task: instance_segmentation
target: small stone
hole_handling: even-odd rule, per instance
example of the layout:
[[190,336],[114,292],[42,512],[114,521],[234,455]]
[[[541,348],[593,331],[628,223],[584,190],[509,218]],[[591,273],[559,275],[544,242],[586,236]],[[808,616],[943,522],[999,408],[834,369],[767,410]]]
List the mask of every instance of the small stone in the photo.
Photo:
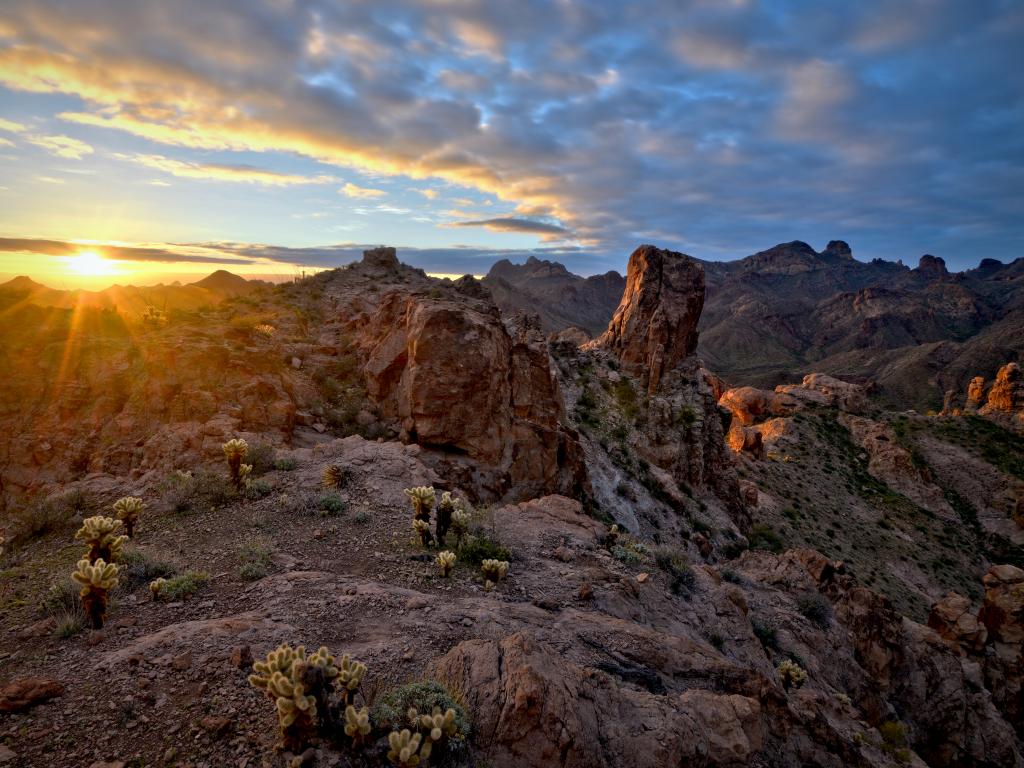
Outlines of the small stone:
[[230,719],[226,717],[213,715],[209,715],[204,717],[200,720],[200,724],[203,729],[207,731],[218,735],[227,732],[230,728],[232,723]]
[[570,562],[575,559],[575,555],[571,550],[564,546],[558,546],[553,553],[554,558],[563,562]]
[[91,647],[94,647],[104,641],[106,637],[104,632],[101,630],[95,630],[88,633],[85,638],[86,644]]
[[594,594],[592,585],[588,582],[583,582],[580,586],[578,592],[578,596],[580,600],[587,601],[593,599]]
[[41,678],[21,678],[0,687],[0,712],[5,714],[23,711],[47,700],[61,696],[64,692],[64,686],[56,680]]
[[192,664],[192,657],[190,653],[186,652],[172,658],[171,663],[172,668],[178,671],[183,671],[189,669]]
[[423,595],[415,595],[408,599],[405,605],[406,609],[412,610],[421,609],[427,607],[429,603],[429,601],[427,597]]
[[138,621],[137,618],[129,616],[118,618],[118,620],[112,625],[116,628],[126,628],[131,627],[137,625]]
[[643,572],[636,575],[636,580],[638,583],[643,584],[647,582],[650,577],[649,573]]
[[473,620],[469,617],[464,617],[461,622],[463,626],[467,627],[471,627],[473,624]]
[[302,368],[302,364],[303,364],[301,359],[297,357],[291,357],[291,364],[292,368],[297,370]]

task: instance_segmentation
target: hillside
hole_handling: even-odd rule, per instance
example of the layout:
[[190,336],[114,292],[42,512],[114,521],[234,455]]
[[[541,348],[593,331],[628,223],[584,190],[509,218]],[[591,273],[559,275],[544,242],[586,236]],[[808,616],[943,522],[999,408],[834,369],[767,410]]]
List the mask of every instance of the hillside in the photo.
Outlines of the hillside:
[[[734,385],[774,386],[795,375],[819,371],[857,380],[874,380],[890,405],[912,406],[924,410],[940,407],[946,390],[962,390],[973,375],[982,371],[992,374],[1004,361],[1019,359],[1024,351],[1024,258],[1007,265],[990,259],[963,273],[949,273],[940,257],[924,256],[916,268],[879,260],[866,263],[855,260],[847,244],[834,240],[820,253],[798,240],[731,262],[702,262],[707,276],[707,297],[701,321],[698,352],[710,368]],[[519,266],[499,262],[485,280],[503,312],[538,311],[550,332],[576,325],[594,334],[609,319],[617,304],[609,295],[589,289],[593,282],[608,283],[608,276],[584,279],[566,272],[560,265],[535,260]]]
[[[437,280],[399,262],[393,248],[367,251],[360,263],[151,323],[113,312],[18,305],[19,332],[0,335],[1,362],[12,375],[0,382],[0,479],[5,502],[0,605],[0,758],[21,765],[384,766],[403,727],[433,747],[420,766],[654,768],[658,766],[1021,766],[1024,640],[1019,500],[1024,445],[983,413],[990,406],[1024,412],[1018,368],[973,388],[972,411],[931,417],[882,411],[858,385],[817,376],[775,392],[731,392],[693,354],[705,293],[715,276],[686,255],[643,245],[632,254],[614,318],[591,344],[547,340],[538,316],[503,317],[487,289],[473,278]],[[116,562],[118,584],[90,581],[83,602],[68,576],[88,551],[83,538]],[[88,532],[127,495],[143,502],[129,541],[117,543]],[[293,664],[281,644],[331,651]],[[437,562],[442,550],[457,556],[448,573]]]

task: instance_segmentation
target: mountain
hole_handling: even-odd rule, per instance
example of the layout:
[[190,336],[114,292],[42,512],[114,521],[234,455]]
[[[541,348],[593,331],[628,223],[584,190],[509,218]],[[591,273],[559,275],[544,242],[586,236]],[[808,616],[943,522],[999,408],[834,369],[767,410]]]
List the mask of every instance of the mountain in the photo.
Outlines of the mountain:
[[[880,395],[892,402],[924,409],[940,407],[946,390],[962,391],[969,379],[981,372],[992,375],[1001,364],[1024,356],[1024,258],[1007,265],[987,258],[975,269],[951,274],[941,258],[925,254],[915,268],[878,259],[866,263],[855,260],[847,243],[832,240],[820,253],[804,242],[795,240],[732,262],[702,262],[707,280],[707,297],[700,325],[698,352],[710,368],[733,385],[773,386],[815,370],[857,380],[875,380]],[[549,332],[579,325],[592,333],[611,317],[615,304],[608,299],[612,291],[596,292],[591,286],[609,284],[609,275],[587,279],[569,273],[559,264],[534,260],[519,266],[499,261],[484,280],[504,312],[537,311]]]
[[251,281],[221,269],[196,283],[185,285],[180,284],[145,286],[128,286],[114,285],[101,291],[52,289],[25,276],[19,276],[0,285],[0,309],[8,308],[20,303],[28,303],[41,307],[72,309],[116,310],[132,315],[142,315],[152,307],[163,312],[178,310],[188,311],[215,305],[227,298],[242,296],[270,285],[261,281]]

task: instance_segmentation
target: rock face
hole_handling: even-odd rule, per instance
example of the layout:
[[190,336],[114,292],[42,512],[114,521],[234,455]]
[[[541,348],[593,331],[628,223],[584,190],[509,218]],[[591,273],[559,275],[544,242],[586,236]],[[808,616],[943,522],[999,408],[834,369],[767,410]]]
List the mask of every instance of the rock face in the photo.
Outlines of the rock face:
[[594,344],[610,351],[621,361],[624,368],[638,378],[650,394],[656,392],[663,375],[696,350],[698,336],[697,326],[704,303],[704,270],[695,260],[681,253],[659,249],[650,245],[642,245],[630,255],[625,292],[608,328]]
[[812,373],[804,376],[801,385],[779,385],[775,388],[777,393],[790,395],[792,397],[814,403],[830,405],[844,411],[857,412],[864,407],[867,393],[865,387],[838,379],[822,373]]
[[987,630],[992,653],[986,656],[984,667],[986,684],[992,692],[995,701],[1005,716],[1017,729],[1019,733],[1024,733],[1024,570],[1011,565],[996,565],[984,576],[985,596],[978,618]]
[[927,624],[941,636],[958,648],[962,648],[969,652],[979,652],[984,648],[988,635],[986,628],[978,619],[969,599],[956,593],[952,592],[932,606]]
[[1024,377],[1018,364],[1012,361],[1000,367],[994,381],[988,386],[983,377],[977,376],[972,379],[967,391],[965,411],[985,417],[1007,428],[1024,433]]

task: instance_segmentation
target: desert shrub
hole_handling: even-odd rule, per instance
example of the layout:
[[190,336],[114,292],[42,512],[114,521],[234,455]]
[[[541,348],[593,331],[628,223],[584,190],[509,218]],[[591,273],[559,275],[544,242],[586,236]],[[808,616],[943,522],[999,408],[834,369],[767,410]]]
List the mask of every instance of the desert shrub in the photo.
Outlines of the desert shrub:
[[248,481],[245,488],[245,498],[252,500],[256,500],[264,498],[273,492],[272,486],[266,481],[262,479]]
[[697,420],[697,415],[694,409],[690,406],[683,406],[676,415],[676,424],[687,429],[692,428]]
[[721,576],[724,581],[735,584],[742,584],[743,579],[738,572],[730,568],[726,568],[721,571]]
[[826,598],[821,595],[816,593],[802,595],[797,602],[797,608],[800,613],[819,628],[826,629],[830,626],[832,614],[831,606]]
[[882,748],[894,757],[899,762],[908,764],[911,760],[911,755],[908,746],[906,727],[901,721],[886,721],[880,725],[878,729],[883,741]]
[[70,639],[85,630],[85,622],[84,615],[80,607],[77,611],[68,611],[57,614],[54,618],[56,623],[54,631],[54,635],[60,639]]
[[750,548],[764,550],[777,554],[782,552],[784,548],[782,539],[777,532],[765,524],[755,524],[748,537]]
[[752,630],[755,636],[766,651],[779,651],[779,646],[778,639],[777,628],[769,624],[760,622],[756,620],[751,620]]
[[655,564],[668,575],[670,589],[674,595],[690,594],[695,587],[696,583],[695,577],[689,564],[684,554],[670,547],[662,547],[655,550]]
[[81,491],[75,490],[63,494],[35,500],[13,511],[10,538],[12,542],[28,542],[49,534],[65,531],[74,526],[78,518],[91,510],[93,506],[88,496]]
[[318,506],[319,514],[324,517],[339,516],[344,514],[346,510],[346,505],[343,499],[337,493],[325,493],[319,497]]
[[440,682],[432,680],[425,680],[407,684],[391,690],[379,697],[374,703],[371,709],[371,720],[376,727],[386,730],[409,727],[408,716],[409,709],[415,709],[421,713],[430,713],[437,707],[442,713],[450,709],[455,711],[456,732],[452,742],[466,742],[471,732],[470,718],[459,697]]
[[245,581],[254,581],[264,578],[269,574],[272,564],[272,548],[267,542],[253,539],[247,542],[238,553],[241,564],[239,570],[239,577]]
[[621,543],[613,545],[610,549],[611,554],[618,560],[623,563],[629,565],[637,565],[644,561],[644,557],[647,553],[647,549],[643,544],[630,540]]
[[49,589],[40,601],[39,607],[42,615],[55,618],[62,614],[70,612],[81,612],[81,602],[79,589],[71,579],[57,581]]
[[616,400],[620,411],[625,419],[630,422],[634,421],[639,413],[639,407],[636,393],[631,383],[627,379],[622,378],[612,386],[611,391],[613,396]]
[[122,554],[119,560],[120,569],[119,576],[119,586],[126,591],[131,592],[159,577],[167,577],[172,575],[177,571],[177,567],[171,562],[158,555],[154,555],[142,550],[134,548],[127,548]]
[[167,579],[160,584],[159,599],[173,602],[178,601],[191,596],[209,581],[209,575],[204,572],[189,571],[183,574]]
[[473,566],[480,566],[484,560],[510,561],[512,557],[511,551],[495,539],[485,534],[476,534],[469,538],[459,551],[459,558],[463,563]]
[[362,525],[368,523],[370,520],[370,515],[365,509],[361,509],[353,516],[352,520],[354,523]]
[[298,463],[296,459],[292,457],[283,457],[275,459],[274,468],[279,471],[290,472],[298,468]]
[[163,495],[163,503],[168,510],[178,513],[208,513],[228,505],[237,497],[235,490],[227,479],[206,469],[194,474],[176,473],[170,477]]
[[252,474],[256,476],[262,475],[275,469],[276,461],[276,451],[274,447],[268,444],[262,443],[256,443],[248,448],[247,461],[252,467]]

